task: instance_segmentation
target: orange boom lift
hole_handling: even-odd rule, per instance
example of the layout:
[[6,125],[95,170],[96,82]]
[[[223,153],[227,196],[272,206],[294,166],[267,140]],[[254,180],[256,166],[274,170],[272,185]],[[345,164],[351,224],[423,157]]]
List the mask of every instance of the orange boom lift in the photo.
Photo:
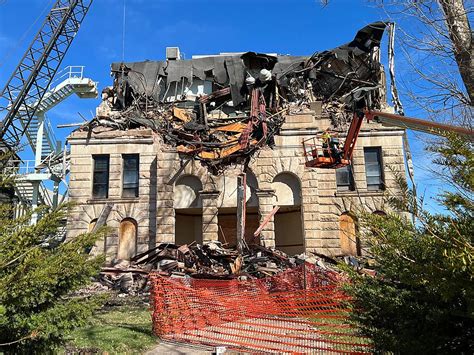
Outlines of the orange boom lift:
[[322,135],[303,140],[303,147],[306,161],[304,166],[308,167],[337,169],[351,164],[352,157],[356,142],[360,132],[364,117],[369,121],[373,120],[381,123],[385,125],[400,127],[437,135],[442,135],[443,131],[453,132],[467,137],[474,142],[474,135],[473,131],[467,128],[418,119],[395,114],[378,111],[365,110],[355,112],[348,131],[346,139],[342,148],[339,148],[338,138],[334,136],[328,139],[324,139]]

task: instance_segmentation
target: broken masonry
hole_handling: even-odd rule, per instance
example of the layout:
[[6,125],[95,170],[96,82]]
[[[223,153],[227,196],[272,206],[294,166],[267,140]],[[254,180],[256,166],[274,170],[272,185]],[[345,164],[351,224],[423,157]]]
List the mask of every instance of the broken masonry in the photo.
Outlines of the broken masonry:
[[122,130],[140,127],[148,127],[161,134],[166,143],[177,149],[183,159],[197,159],[207,166],[212,173],[219,175],[228,164],[244,163],[262,146],[273,146],[275,136],[284,122],[284,113],[297,111],[317,101],[322,101],[322,111],[329,113],[335,127],[349,122],[353,109],[362,107],[379,108],[384,101],[384,90],[380,84],[383,71],[378,59],[374,57],[372,50],[379,45],[387,23],[375,22],[358,31],[353,41],[329,51],[318,52],[309,57],[301,56],[271,55],[251,52],[235,54],[199,57],[187,60],[150,61],[127,63],[113,63],[111,70],[114,80],[113,86],[105,88],[102,93],[102,104],[98,107],[96,117],[81,129],[88,130],[101,126]]

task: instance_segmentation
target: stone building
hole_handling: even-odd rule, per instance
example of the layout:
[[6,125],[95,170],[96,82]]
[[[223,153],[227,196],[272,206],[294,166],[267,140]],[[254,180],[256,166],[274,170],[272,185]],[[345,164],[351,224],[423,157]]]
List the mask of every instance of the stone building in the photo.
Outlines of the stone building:
[[[98,220],[111,228],[112,234],[97,245],[97,250],[106,252],[109,259],[126,259],[160,243],[200,243],[217,240],[231,245],[236,243],[237,176],[245,171],[247,183],[246,220],[245,235],[248,242],[258,242],[292,254],[311,251],[328,254],[362,254],[364,246],[354,212],[361,208],[376,213],[384,213],[384,194],[396,191],[395,172],[405,173],[403,142],[404,130],[385,126],[372,121],[363,124],[352,158],[352,165],[338,168],[306,168],[303,140],[319,135],[328,128],[338,133],[341,140],[345,137],[354,109],[366,107],[390,111],[385,98],[385,76],[380,60],[380,42],[386,23],[376,23],[361,29],[351,43],[308,57],[277,56],[250,52],[212,56],[199,56],[190,60],[180,60],[178,51],[169,50],[174,55],[161,62],[113,63],[114,86],[104,89],[102,102],[93,121],[70,135],[70,172],[69,197],[76,205],[68,221],[68,239],[92,229]],[[275,206],[281,207],[264,228],[258,240],[253,239],[253,233]],[[216,174],[215,161],[220,163],[220,174]]]
[[[185,243],[218,240],[231,243],[235,242],[237,176],[242,170],[241,165],[230,168],[221,176],[214,176],[197,161],[191,160],[183,166],[175,149],[166,146],[159,135],[148,129],[138,129],[119,131],[105,129],[97,132],[75,132],[68,138],[71,149],[71,164],[69,196],[77,205],[68,222],[69,237],[85,232],[95,223],[106,203],[114,203],[106,222],[115,232],[100,245],[111,257],[126,258],[162,242]],[[280,133],[275,138],[276,147],[261,149],[251,161],[247,175],[247,212],[246,235],[251,236],[262,220],[277,205],[282,206],[262,232],[261,240],[264,245],[278,248],[289,253],[298,253],[306,250],[335,255],[361,253],[356,221],[351,212],[361,207],[381,213],[385,210],[383,195],[396,189],[394,171],[404,173],[405,165],[402,140],[404,130],[383,127],[376,123],[364,124],[353,158],[353,177],[350,169],[328,169],[306,168],[302,140],[323,130],[331,124],[328,118],[310,111],[287,116]],[[94,186],[94,175],[107,174],[107,186]],[[131,167],[132,175],[126,170]]]

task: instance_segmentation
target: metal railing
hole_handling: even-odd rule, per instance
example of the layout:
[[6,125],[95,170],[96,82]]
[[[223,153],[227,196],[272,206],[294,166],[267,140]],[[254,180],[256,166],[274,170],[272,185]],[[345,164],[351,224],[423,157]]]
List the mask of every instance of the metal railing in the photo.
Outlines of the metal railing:
[[[57,73],[47,89],[49,90],[53,89],[56,85],[65,80],[73,78],[82,79],[84,78],[84,74],[83,76],[85,66],[67,66]],[[12,90],[11,93],[13,99],[16,99],[21,90]],[[8,107],[11,107],[11,102],[9,102]]]
[[48,119],[45,113],[44,115],[44,137],[47,139],[52,151],[56,152],[57,148],[56,144],[57,140],[55,135],[54,130],[49,119],[49,117]]
[[46,172],[47,168],[37,169],[35,164],[35,160],[12,160],[8,162],[13,165],[4,167],[2,171],[3,175],[26,175],[36,173]]
[[[10,170],[10,174],[14,174],[17,178],[14,186],[18,196],[24,203],[28,204],[32,203],[33,193],[33,183],[26,181],[26,175],[30,173],[35,173],[35,170],[31,171],[31,167],[33,164],[17,167],[16,168],[23,172],[19,174],[18,170],[13,172]],[[41,204],[41,202],[46,205],[51,206],[53,205],[53,200],[51,195],[50,190],[47,189],[41,180],[39,183],[39,197],[38,195],[39,200],[38,203]],[[15,168],[4,168],[4,174],[7,169],[13,169]],[[34,161],[30,161],[28,162],[34,163]]]
[[54,79],[51,83],[49,87],[49,91],[53,88],[58,84],[63,81],[67,79],[77,78],[78,79],[83,79],[83,74],[85,66],[67,66],[56,74]]

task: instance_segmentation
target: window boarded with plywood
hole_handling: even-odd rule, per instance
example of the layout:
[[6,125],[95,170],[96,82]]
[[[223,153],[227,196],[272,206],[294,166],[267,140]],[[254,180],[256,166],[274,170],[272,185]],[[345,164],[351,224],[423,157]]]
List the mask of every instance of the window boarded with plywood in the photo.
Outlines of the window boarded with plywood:
[[352,256],[360,255],[360,246],[359,239],[357,235],[357,227],[355,218],[349,214],[345,213],[340,216],[339,222],[340,232],[339,230],[340,239],[341,253],[345,255],[354,255]]
[[130,260],[130,258],[136,254],[137,225],[136,221],[130,218],[126,218],[120,223],[119,232],[119,243],[117,257],[119,259]]

